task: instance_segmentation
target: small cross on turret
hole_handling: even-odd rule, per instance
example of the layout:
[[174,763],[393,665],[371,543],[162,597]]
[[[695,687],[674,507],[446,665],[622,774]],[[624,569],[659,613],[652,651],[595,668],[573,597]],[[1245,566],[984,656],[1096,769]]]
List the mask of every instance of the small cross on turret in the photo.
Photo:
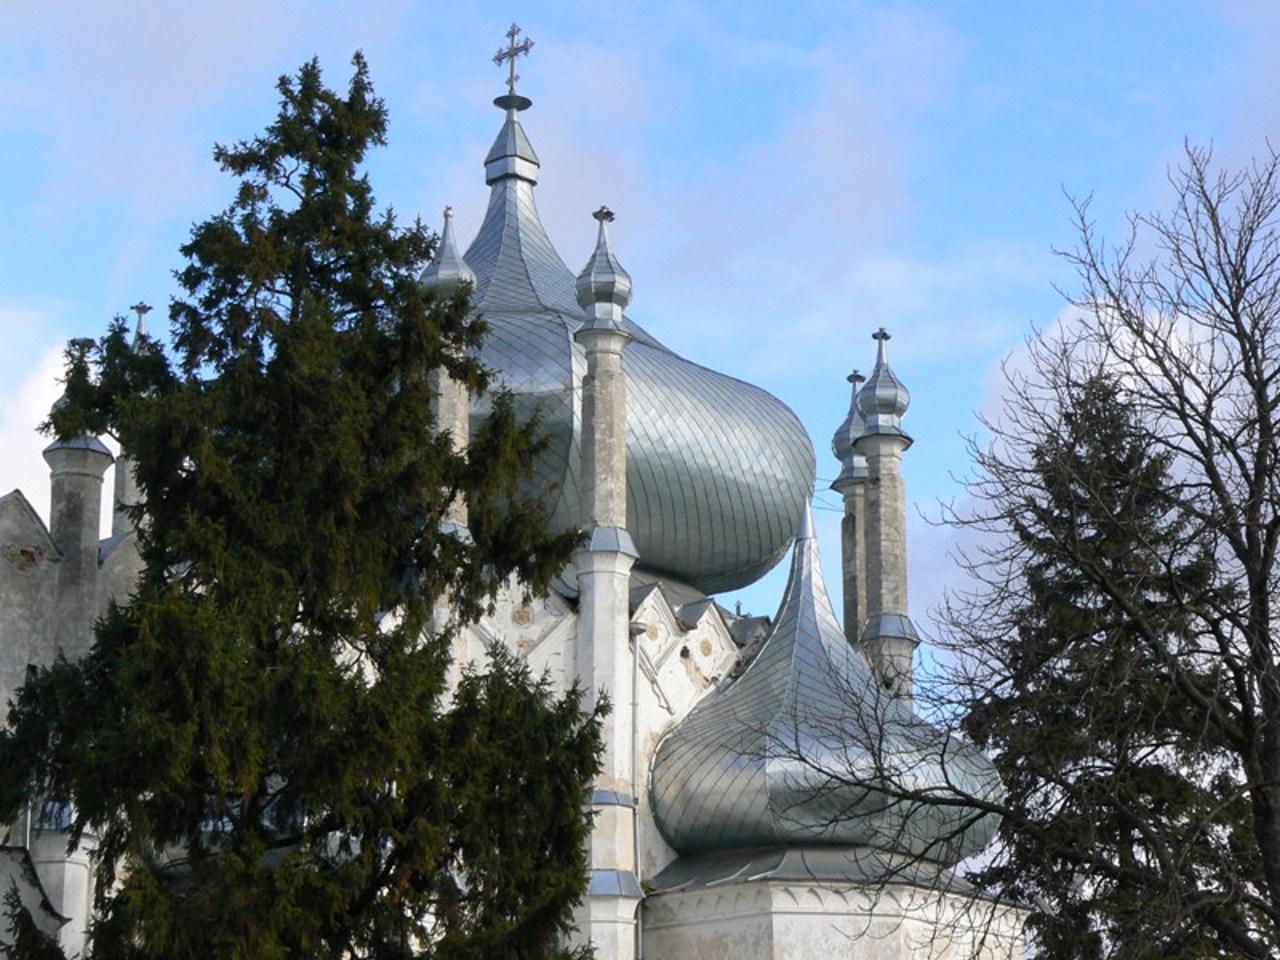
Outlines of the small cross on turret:
[[502,66],[504,62],[508,63],[509,75],[507,82],[509,95],[515,96],[516,92],[516,83],[520,79],[516,72],[516,58],[520,55],[528,55],[535,42],[527,37],[517,45],[516,39],[520,34],[520,28],[514,22],[506,34],[509,40],[508,48],[500,48],[493,59],[496,65]]

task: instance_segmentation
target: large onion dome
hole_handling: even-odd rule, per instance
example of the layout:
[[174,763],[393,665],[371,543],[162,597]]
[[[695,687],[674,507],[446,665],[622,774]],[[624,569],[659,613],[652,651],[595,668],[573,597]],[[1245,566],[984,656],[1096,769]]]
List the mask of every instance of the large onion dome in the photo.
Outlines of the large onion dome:
[[[710,593],[737,588],[757,580],[780,559],[799,520],[815,474],[814,451],[800,422],[786,406],[763,390],[678,357],[627,317],[622,328],[631,336],[623,360],[627,400],[627,525],[640,556],[639,568]],[[517,115],[530,104],[526,97],[510,94],[494,100],[505,113],[505,121],[484,163],[491,194],[483,225],[463,257],[475,276],[474,302],[490,328],[480,357],[513,392],[523,413],[539,415],[550,444],[536,464],[532,491],[543,499],[558,530],[582,525],[578,472],[584,352],[572,336],[584,321],[572,274],[553,247],[538,216],[533,191],[540,164]],[[472,416],[485,414],[480,404]]]
[[660,886],[678,885],[707,871],[740,872],[748,862],[757,875],[768,875],[768,863],[785,868],[786,855],[802,855],[812,876],[848,880],[854,867],[869,857],[948,866],[982,849],[994,834],[997,819],[962,801],[965,795],[991,799],[1001,790],[993,766],[973,748],[914,717],[907,705],[881,691],[860,655],[846,641],[834,615],[822,578],[816,541],[807,518],[796,540],[790,579],[773,628],[742,675],[704,700],[658,745],[651,773],[652,804],[661,834],[681,856],[658,880]]

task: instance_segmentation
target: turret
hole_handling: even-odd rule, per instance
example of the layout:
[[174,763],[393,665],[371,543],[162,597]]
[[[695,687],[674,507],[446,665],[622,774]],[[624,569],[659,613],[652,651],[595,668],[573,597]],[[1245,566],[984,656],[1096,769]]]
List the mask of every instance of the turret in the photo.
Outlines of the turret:
[[844,514],[841,527],[844,632],[849,642],[856,646],[859,641],[866,609],[865,494],[867,475],[866,457],[856,451],[855,444],[865,429],[865,423],[857,403],[860,386],[866,379],[855,369],[847,378],[852,387],[849,413],[832,438],[833,453],[841,463],[841,471],[830,487],[843,496]]
[[[454,451],[464,451],[470,443],[470,397],[466,386],[453,378],[441,365],[430,372],[430,385],[434,398],[437,427],[450,433]],[[458,253],[454,239],[451,208],[446,207],[443,213],[444,224],[436,255],[419,278],[423,286],[444,298],[451,298],[465,285],[475,286],[475,275],[466,262]],[[458,496],[445,513],[445,522],[458,528],[466,528],[468,523],[468,508],[464,499]]]
[[876,366],[857,396],[857,409],[865,424],[853,450],[866,459],[867,472],[865,497],[866,619],[859,643],[881,684],[895,695],[909,701],[912,695],[912,660],[919,637],[907,614],[906,505],[900,457],[913,441],[901,428],[901,419],[910,404],[910,395],[889,367],[887,355],[888,334],[882,327],[873,337],[878,343]]
[[631,280],[611,250],[607,226],[614,215],[604,206],[596,212],[598,238],[595,251],[576,280],[576,294],[585,319],[573,338],[585,348],[586,368],[582,393],[582,522],[588,534],[587,544],[575,555],[580,599],[576,656],[578,677],[592,701],[607,695],[616,706],[604,720],[604,752],[593,798],[595,817],[590,845],[591,884],[579,916],[579,927],[589,935],[601,960],[620,960],[636,956],[636,907],[643,896],[636,875],[636,776],[633,737],[634,674],[629,627],[629,576],[637,554],[627,529],[626,397],[622,366],[624,347],[632,337],[623,329],[622,312],[630,300]]
[[69,659],[80,657],[88,650],[92,640],[92,627],[97,615],[97,604],[102,486],[106,470],[113,462],[113,456],[96,437],[86,435],[64,441],[55,441],[46,448],[43,455],[50,468],[51,482],[50,535],[60,554],[56,578],[55,634],[57,650]]

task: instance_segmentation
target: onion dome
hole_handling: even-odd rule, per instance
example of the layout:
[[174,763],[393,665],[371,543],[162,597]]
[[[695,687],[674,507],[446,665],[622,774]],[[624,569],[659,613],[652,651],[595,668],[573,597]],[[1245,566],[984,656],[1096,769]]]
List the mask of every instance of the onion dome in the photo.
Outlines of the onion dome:
[[[56,439],[44,449],[43,454],[47,460],[51,453],[58,451],[68,451],[81,450],[103,455],[109,459],[114,459],[110,451],[101,441],[98,437],[88,434],[84,434],[79,436],[62,440]],[[51,412],[57,411],[65,407],[70,402],[64,392],[51,406]],[[70,345],[74,348],[86,349],[94,341],[81,338],[71,340]],[[141,325],[141,317],[138,324]]]
[[[627,526],[640,556],[637,570],[685,584],[707,594],[738,588],[757,580],[780,560],[798,523],[816,471],[812,446],[795,414],[767,392],[681,358],[624,315],[619,327],[632,337],[623,364],[627,402]],[[581,386],[586,367],[584,348],[573,339],[586,318],[577,297],[577,280],[552,245],[539,218],[533,192],[540,164],[519,119],[531,101],[512,92],[494,101],[505,113],[502,127],[484,163],[491,194],[484,221],[464,257],[476,275],[473,303],[490,327],[479,357],[494,374],[495,386],[509,388],[522,415],[538,415],[547,443],[526,490],[545,505],[554,529],[568,530],[581,522],[580,464]],[[610,297],[624,297],[623,272],[607,249],[607,238],[599,275],[587,283],[613,283]],[[486,400],[481,396],[473,408],[473,417],[484,416]]]
[[887,343],[890,337],[883,327],[872,337],[878,341],[877,360],[871,375],[857,396],[857,406],[865,422],[864,434],[895,434],[905,436],[901,427],[901,418],[909,408],[910,394],[888,365],[887,354]]
[[848,485],[865,481],[867,476],[866,457],[856,452],[855,443],[865,430],[865,421],[858,407],[859,386],[865,379],[858,370],[853,370],[847,379],[852,386],[849,414],[837,429],[832,439],[832,452],[842,465],[841,473],[831,485],[832,489],[842,492]]
[[612,316],[613,311],[597,311],[593,309],[598,305],[614,306],[618,314],[630,304],[632,285],[630,276],[621,265],[611,247],[606,225],[614,219],[614,214],[604,205],[593,215],[599,224],[597,242],[594,252],[576,281],[576,295],[578,303],[587,313],[586,326],[595,326],[600,321]]
[[475,275],[464,259],[458,253],[454,239],[452,223],[453,217],[451,207],[446,207],[443,212],[444,223],[438,246],[433,259],[420,276],[420,281],[427,289],[437,292],[444,297],[450,297],[465,283],[475,284]]
[[[961,802],[964,795],[993,798],[1001,787],[992,765],[975,749],[914,717],[907,706],[881,692],[863,659],[846,641],[833,612],[821,574],[817,542],[807,517],[797,537],[788,584],[773,628],[741,676],[702,701],[658,746],[651,773],[652,804],[659,830],[682,858],[704,858],[723,867],[734,852],[758,864],[761,851],[845,851],[845,857],[814,858],[835,880],[866,852],[948,866],[982,849],[995,833],[997,819]],[[695,877],[698,867],[687,862],[673,870],[674,876]]]

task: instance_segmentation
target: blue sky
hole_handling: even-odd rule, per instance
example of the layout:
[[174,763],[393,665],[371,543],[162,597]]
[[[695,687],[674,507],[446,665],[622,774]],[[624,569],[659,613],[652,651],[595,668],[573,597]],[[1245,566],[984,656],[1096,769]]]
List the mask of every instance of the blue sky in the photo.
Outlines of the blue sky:
[[[605,202],[618,212],[612,238],[636,285],[631,316],[685,356],[766,387],[793,407],[807,426],[819,455],[819,506],[835,506],[829,438],[847,410],[849,368],[870,366],[876,327],[890,329],[892,365],[914,394],[905,425],[917,442],[904,458],[909,497],[925,513],[963,492],[964,436],[976,430],[974,411],[998,408],[998,369],[1033,329],[1054,325],[1074,278],[1052,249],[1073,245],[1068,196],[1089,196],[1101,231],[1120,237],[1126,211],[1160,207],[1184,141],[1213,144],[1220,162],[1235,166],[1264,151],[1280,120],[1280,6],[1267,2],[878,2],[612,3],[365,0],[94,3],[50,0],[7,4],[0,62],[0,493],[20,486],[43,513],[48,485],[34,427],[57,394],[58,349],[68,337],[95,335],[139,298],[162,308],[175,290],[171,275],[189,227],[227,204],[231,183],[210,162],[211,145],[255,135],[275,114],[274,79],[318,55],[332,84],[345,84],[351,52],[362,49],[391,114],[390,143],[370,164],[381,202],[438,227],[441,207],[452,204],[464,245],[478,228],[486,200],[481,161],[501,119],[489,100],[502,91],[502,73],[490,60],[513,19],[537,45],[518,70],[534,106],[522,119],[543,163],[537,201],[550,234],[571,269],[585,263],[594,237],[589,212]],[[950,537],[911,515],[912,612],[920,624],[954,574],[945,554]],[[837,513],[819,509],[819,533],[833,593],[839,589]],[[772,612],[783,583],[778,572],[740,597],[753,612]]]

